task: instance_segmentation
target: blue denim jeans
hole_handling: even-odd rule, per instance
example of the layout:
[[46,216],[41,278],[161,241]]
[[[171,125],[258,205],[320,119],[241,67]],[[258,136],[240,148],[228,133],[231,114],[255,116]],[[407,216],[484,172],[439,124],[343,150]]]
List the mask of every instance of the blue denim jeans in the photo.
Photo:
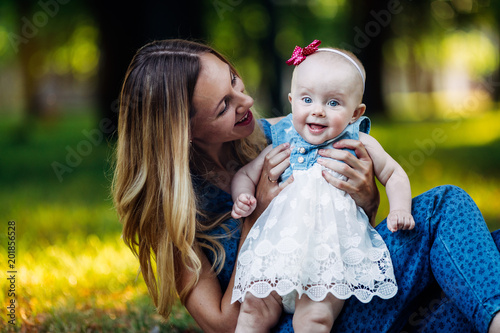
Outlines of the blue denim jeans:
[[500,230],[490,234],[480,212],[470,196],[458,187],[450,186],[442,186],[431,190],[413,199],[412,211],[416,224],[415,230],[392,233],[387,229],[385,220],[377,226],[377,230],[384,239],[390,251],[399,288],[398,293],[394,298],[387,300],[375,298],[368,304],[362,304],[354,298],[348,300],[334,327],[335,332],[486,332],[494,314],[500,310]]

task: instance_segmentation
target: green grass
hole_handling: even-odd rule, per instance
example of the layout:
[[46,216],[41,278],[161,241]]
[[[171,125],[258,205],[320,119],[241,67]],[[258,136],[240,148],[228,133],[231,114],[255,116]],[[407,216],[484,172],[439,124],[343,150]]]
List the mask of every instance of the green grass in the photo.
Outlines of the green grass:
[[[197,332],[197,326],[179,303],[167,323],[157,315],[144,283],[138,272],[139,266],[137,261],[121,239],[121,226],[117,219],[110,197],[110,190],[112,145],[104,141],[89,145],[81,142],[89,140],[82,131],[91,131],[97,128],[95,118],[80,115],[60,119],[38,121],[25,126],[15,119],[2,119],[0,126],[0,253],[2,271],[7,272],[7,223],[12,220],[16,222],[16,326],[12,327],[7,323],[6,311],[0,312],[0,331],[8,330],[38,332],[149,332],[156,327],[162,332]],[[71,160],[71,170],[58,177],[53,167],[55,161],[67,166],[68,149],[82,152],[81,161]],[[0,279],[0,302],[4,310],[10,300],[6,279]]]
[[[104,140],[98,144],[91,144],[89,153],[59,179],[53,169],[54,161],[67,166],[68,149],[83,149],[82,141],[88,140],[82,132],[98,128],[95,118],[82,115],[75,115],[70,117],[33,122],[26,127],[14,118],[3,118],[0,127],[0,256],[3,274],[7,271],[7,223],[11,220],[16,222],[16,331],[45,332],[148,332],[156,327],[163,332],[194,332],[197,328],[193,321],[181,306],[177,305],[169,321],[165,322],[156,314],[142,278],[137,273],[139,264],[120,238],[121,228],[111,203],[109,192],[112,146]],[[500,113],[492,112],[473,119],[428,123],[392,123],[383,119],[372,119],[372,133],[395,159],[406,165],[412,184],[413,195],[417,195],[437,185],[452,184],[462,187],[471,195],[481,210],[491,230],[500,228],[500,207],[497,200],[500,196],[500,175],[497,168],[500,163]],[[4,310],[9,301],[7,279],[0,279],[0,302]],[[379,212],[379,221],[387,214],[388,204],[381,186],[382,203]],[[6,325],[6,311],[0,312],[0,332],[12,327]]]

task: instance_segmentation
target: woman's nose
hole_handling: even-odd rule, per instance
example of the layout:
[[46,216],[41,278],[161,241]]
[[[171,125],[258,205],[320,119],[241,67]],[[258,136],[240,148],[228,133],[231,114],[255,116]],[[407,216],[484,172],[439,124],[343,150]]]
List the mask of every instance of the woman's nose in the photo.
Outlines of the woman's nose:
[[237,108],[237,112],[239,113],[243,113],[245,112],[253,106],[254,102],[253,98],[243,92],[239,94],[239,105]]

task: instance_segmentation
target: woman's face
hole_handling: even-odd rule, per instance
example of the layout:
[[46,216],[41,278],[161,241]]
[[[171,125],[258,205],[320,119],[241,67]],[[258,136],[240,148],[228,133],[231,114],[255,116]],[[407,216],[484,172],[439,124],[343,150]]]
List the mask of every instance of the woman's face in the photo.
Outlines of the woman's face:
[[200,56],[201,68],[197,82],[194,89],[193,102],[195,113],[191,120],[191,140],[200,147],[237,140],[249,136],[254,130],[255,122],[250,109],[253,105],[254,100],[243,92],[245,88],[241,79],[232,72],[230,66],[211,53],[207,53]]

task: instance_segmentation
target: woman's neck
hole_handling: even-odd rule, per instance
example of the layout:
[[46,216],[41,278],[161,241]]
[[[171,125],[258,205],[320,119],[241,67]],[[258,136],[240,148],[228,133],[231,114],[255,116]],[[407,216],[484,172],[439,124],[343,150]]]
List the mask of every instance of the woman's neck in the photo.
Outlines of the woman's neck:
[[195,141],[193,144],[193,149],[196,159],[200,159],[206,165],[208,170],[220,169],[218,170],[224,169],[224,162],[225,156],[227,156],[230,150],[230,146],[224,143],[216,144],[209,144],[202,142]]
[[192,161],[192,168],[200,175],[213,184],[226,192],[230,193],[230,187],[233,176],[239,168],[240,164],[234,156],[231,143],[222,143],[218,149],[216,149],[212,146],[208,149],[204,149],[203,144],[201,145],[195,144],[193,148],[194,150],[194,157]]

